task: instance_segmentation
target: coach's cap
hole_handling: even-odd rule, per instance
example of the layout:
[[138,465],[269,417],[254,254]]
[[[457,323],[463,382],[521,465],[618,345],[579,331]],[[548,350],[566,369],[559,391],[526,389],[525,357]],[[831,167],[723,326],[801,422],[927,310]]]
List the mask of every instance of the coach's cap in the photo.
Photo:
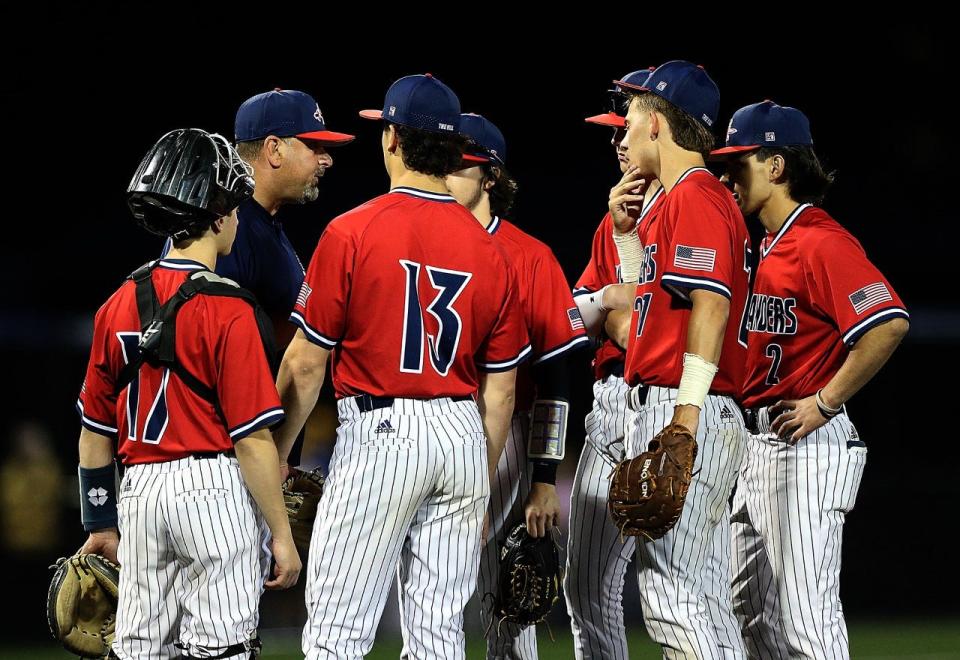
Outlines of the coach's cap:
[[655,67],[650,67],[646,69],[642,69],[627,74],[620,79],[613,81],[615,87],[609,91],[612,101],[613,109],[609,112],[585,118],[585,122],[600,125],[621,128],[625,126],[625,117],[616,112],[623,99],[624,90],[642,90],[644,84]]
[[768,146],[774,147],[808,145],[813,146],[813,141],[808,118],[800,111],[794,107],[781,106],[769,100],[740,108],[732,117],[727,132],[725,147],[712,151],[710,156],[720,158],[745,152]]
[[383,110],[361,110],[360,116],[367,119],[382,119],[392,123],[433,132],[456,134],[460,127],[460,105],[458,97],[450,88],[428,73],[424,75],[413,75],[404,77],[393,83],[386,93]]
[[683,60],[674,60],[665,63],[654,70],[640,89],[657,95],[668,101],[708,127],[712,127],[718,116],[720,101],[720,94],[717,86],[702,67]]
[[460,133],[470,141],[463,156],[463,160],[474,162],[494,162],[505,166],[506,149],[505,138],[497,126],[481,115],[470,113],[461,114]]
[[239,142],[262,139],[270,135],[281,137],[295,137],[317,141],[330,145],[339,145],[348,143],[354,140],[355,136],[327,130],[322,113],[317,102],[309,95],[301,91],[276,89],[271,91],[255,95],[244,102],[237,111],[235,122],[235,140]]

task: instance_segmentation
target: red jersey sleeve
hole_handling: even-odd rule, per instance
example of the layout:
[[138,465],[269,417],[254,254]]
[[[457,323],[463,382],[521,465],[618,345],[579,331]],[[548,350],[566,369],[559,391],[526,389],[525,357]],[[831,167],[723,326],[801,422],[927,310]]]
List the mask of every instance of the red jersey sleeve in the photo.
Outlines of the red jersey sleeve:
[[835,322],[845,344],[851,346],[871,328],[893,318],[909,318],[903,302],[883,275],[869,260],[859,242],[847,233],[831,232],[826,234],[814,245],[803,252],[804,274],[814,308],[830,318]]
[[308,268],[290,320],[301,329],[309,340],[325,349],[333,350],[343,337],[347,308],[352,283],[356,252],[356,244],[352,237],[340,229],[335,222],[330,224],[322,234]]
[[505,295],[502,296],[502,303],[492,330],[476,354],[475,360],[480,371],[495,372],[507,371],[515,368],[531,355],[531,347],[514,279],[509,270],[505,268],[508,277]]
[[592,242],[590,259],[582,274],[575,285],[573,293],[577,295],[598,291],[605,285],[618,282],[619,278],[616,272],[616,265],[610,259],[610,246],[612,242],[611,227],[608,214],[601,222],[596,231]]
[[260,335],[252,310],[245,302],[241,302],[244,308],[224,328],[217,345],[216,355],[217,371],[216,390],[230,438],[235,442],[261,428],[273,426],[283,420],[284,416],[272,373],[269,367]]
[[[112,435],[117,433],[116,405],[117,397],[115,393],[116,376],[122,367],[124,345],[119,337],[110,332],[108,325],[110,301],[95,314],[93,340],[87,368],[77,405],[81,418],[81,424],[89,430],[102,435]],[[136,336],[140,333],[129,333]]]
[[579,311],[574,301],[565,276],[553,253],[547,250],[533,263],[530,278],[531,284],[528,325],[535,363],[547,360],[575,347],[589,343]]
[[738,241],[732,222],[742,220],[729,218],[730,209],[717,197],[719,192],[691,182],[675,188],[667,198],[664,221],[672,225],[671,242],[663,258],[664,268],[662,283],[664,288],[684,299],[689,299],[689,290],[705,289],[732,299],[734,277],[738,276],[737,250],[742,251],[744,247]]

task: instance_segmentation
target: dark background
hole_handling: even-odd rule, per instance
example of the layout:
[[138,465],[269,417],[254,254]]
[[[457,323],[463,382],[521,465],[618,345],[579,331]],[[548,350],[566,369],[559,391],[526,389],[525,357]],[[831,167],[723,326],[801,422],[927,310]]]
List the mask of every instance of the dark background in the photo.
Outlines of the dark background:
[[[195,126],[232,136],[234,110],[247,97],[277,86],[305,90],[318,100],[329,128],[358,135],[354,144],[333,151],[334,166],[321,181],[321,198],[311,205],[282,210],[285,226],[305,265],[323,228],[332,217],[386,190],[377,124],[359,119],[357,110],[380,107],[388,85],[403,74],[431,72],[459,93],[463,110],[482,113],[499,125],[508,140],[508,166],[522,186],[513,220],[553,247],[572,284],[587,261],[592,234],[605,211],[608,189],[620,178],[607,129],[583,123],[583,117],[604,111],[611,80],[633,70],[680,57],[704,65],[723,94],[718,139],[736,108],[766,98],[801,108],[810,118],[818,153],[838,178],[823,206],[853,232],[905,301],[912,315],[911,333],[883,371],[849,404],[850,414],[871,450],[857,506],[846,525],[842,595],[847,617],[958,614],[953,549],[947,541],[960,491],[955,469],[959,456],[952,428],[955,384],[947,379],[960,360],[960,307],[953,278],[960,243],[954,190],[954,37],[931,25],[777,25],[731,25],[729,16],[709,27],[670,26],[685,37],[656,37],[659,23],[638,8],[634,32],[625,19],[575,16],[526,23],[478,6],[472,21],[443,24],[402,24],[372,8],[362,21],[252,18],[239,27],[195,21],[158,34],[100,28],[96,16],[55,20],[34,40],[3,46],[5,67],[0,106],[5,135],[0,354],[7,376],[2,405],[10,439],[0,447],[0,461],[13,460],[20,420],[37,420],[48,434],[62,475],[75,474],[78,423],[73,407],[83,376],[93,313],[130,271],[159,252],[161,242],[138,228],[124,206],[123,193],[140,158],[158,137],[174,127]],[[71,485],[48,550],[7,553],[23,563],[23,590],[37,595],[23,610],[21,635],[42,635],[42,568],[59,554],[71,553],[84,539]],[[575,419],[580,421],[589,403],[589,380],[585,369]],[[572,469],[582,440],[575,421],[568,461]]]

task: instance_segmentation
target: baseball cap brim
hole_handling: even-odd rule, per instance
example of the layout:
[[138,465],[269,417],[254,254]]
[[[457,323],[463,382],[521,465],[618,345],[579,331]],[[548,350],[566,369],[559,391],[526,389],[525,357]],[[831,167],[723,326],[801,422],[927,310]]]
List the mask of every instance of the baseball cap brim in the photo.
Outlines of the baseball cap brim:
[[295,136],[302,139],[307,139],[331,145],[345,144],[353,141],[356,136],[337,132],[324,130],[325,131],[315,131],[298,134]]
[[585,122],[599,125],[615,127],[625,127],[625,118],[613,112],[609,112],[585,118]]
[[494,160],[490,157],[479,154],[468,154],[466,153],[462,155],[462,160],[471,162],[476,163],[485,163]]
[[719,160],[729,156],[735,155],[754,150],[759,149],[761,145],[746,145],[744,146],[736,146],[726,147],[711,151],[709,156],[712,161],[714,159]]
[[359,116],[366,119],[375,120],[382,120],[382,110],[371,110],[363,110],[359,111]]
[[648,88],[621,80],[614,80],[613,83],[619,87],[633,90],[638,91],[652,91]]

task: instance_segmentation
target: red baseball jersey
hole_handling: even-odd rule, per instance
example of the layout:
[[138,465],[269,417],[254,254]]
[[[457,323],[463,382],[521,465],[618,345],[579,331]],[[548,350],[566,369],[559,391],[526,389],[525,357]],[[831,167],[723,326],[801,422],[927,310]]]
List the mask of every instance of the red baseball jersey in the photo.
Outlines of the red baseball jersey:
[[[573,292],[574,296],[598,291],[608,284],[622,283],[621,270],[618,251],[612,237],[614,227],[612,218],[609,212],[603,218],[594,235],[591,250],[591,257],[584,271],[577,282]],[[596,379],[602,378],[618,365],[624,363],[626,351],[604,335],[603,341],[596,351],[593,364]],[[646,204],[641,214],[641,220],[653,209],[657,207],[663,196],[663,191],[661,187]]]
[[[116,380],[123,366],[138,355],[141,325],[137,308],[135,283],[128,279],[96,313],[92,349],[78,404],[82,426],[102,435],[118,435],[118,455],[124,464],[149,463],[174,460],[199,452],[229,451],[238,440],[261,428],[278,424],[284,416],[251,306],[239,298],[199,295],[184,303],[177,315],[176,360],[194,376],[217,392],[223,420],[212,405],[192,391],[170,370],[143,364],[138,375],[119,395],[114,394]],[[152,272],[152,281],[161,305],[175,293],[191,272],[206,268],[195,261],[164,258]]]
[[675,185],[637,226],[644,251],[644,260],[636,295],[624,376],[630,385],[645,384],[676,388],[680,382],[692,306],[689,295],[691,290],[702,289],[726,296],[730,301],[729,319],[724,334],[718,371],[711,386],[712,393],[739,397],[743,379],[746,344],[738,341],[739,329],[746,307],[749,286],[750,240],[742,215],[729,190],[705,168],[695,167],[684,173]]
[[775,235],[768,234],[761,244],[761,257],[746,320],[748,351],[743,403],[749,407],[768,405],[782,399],[798,399],[812,395],[829,382],[844,362],[852,345],[870,329],[893,318],[909,318],[900,298],[886,279],[868,259],[859,242],[822,209],[804,203],[794,211]]
[[[487,229],[501,248],[515,272],[519,300],[532,349],[530,366],[546,361],[574,348],[589,343],[579,311],[573,299],[570,288],[560,265],[552,251],[547,245],[521,230],[507,220],[495,217]],[[524,365],[518,370],[515,409],[519,411],[530,410],[536,395],[536,389],[529,369]]]
[[366,394],[422,399],[473,394],[478,388],[478,371],[505,371],[517,367],[531,352],[512,271],[501,251],[473,215],[450,196],[400,186],[332,220],[320,238],[291,318],[313,343],[333,351],[333,382],[338,398]]

